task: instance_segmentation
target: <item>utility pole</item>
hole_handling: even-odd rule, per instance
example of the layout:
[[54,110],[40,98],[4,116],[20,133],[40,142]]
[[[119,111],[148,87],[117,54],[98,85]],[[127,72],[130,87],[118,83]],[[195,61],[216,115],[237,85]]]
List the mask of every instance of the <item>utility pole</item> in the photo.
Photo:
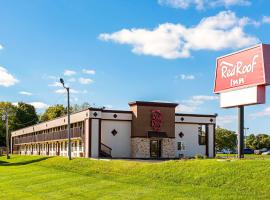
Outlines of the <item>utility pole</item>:
[[7,108],[5,109],[1,109],[5,112],[4,113],[2,116],[2,120],[6,122],[6,153],[7,159],[10,159],[9,150],[10,149],[9,144],[9,126],[8,119],[9,115],[8,111],[9,112]]
[[67,91],[67,105],[68,103],[67,107],[68,123],[68,155],[70,161],[71,159],[71,133],[70,118],[70,88],[65,86],[64,80],[61,78],[60,77],[60,82]]

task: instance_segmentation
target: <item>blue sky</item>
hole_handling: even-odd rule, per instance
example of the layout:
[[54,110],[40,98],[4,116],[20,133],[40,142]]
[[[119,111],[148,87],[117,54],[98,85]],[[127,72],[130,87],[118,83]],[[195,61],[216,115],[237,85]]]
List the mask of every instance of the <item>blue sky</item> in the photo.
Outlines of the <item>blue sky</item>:
[[[114,109],[128,109],[128,102],[136,100],[177,102],[181,105],[176,110],[180,112],[211,114],[218,113],[220,126],[236,130],[236,109],[220,109],[218,97],[213,92],[215,61],[217,57],[260,42],[270,43],[270,1],[264,0],[251,1],[247,0],[159,0],[137,1],[111,0],[71,1],[61,0],[17,1],[0,1],[0,100],[14,102],[23,101],[35,105],[41,113],[46,106],[57,104],[65,104],[65,94],[56,82],[62,76],[72,89],[72,103],[79,104],[85,102]],[[250,128],[249,133],[270,133],[268,122],[270,117],[269,94],[266,98],[266,104],[246,107],[246,127]]]

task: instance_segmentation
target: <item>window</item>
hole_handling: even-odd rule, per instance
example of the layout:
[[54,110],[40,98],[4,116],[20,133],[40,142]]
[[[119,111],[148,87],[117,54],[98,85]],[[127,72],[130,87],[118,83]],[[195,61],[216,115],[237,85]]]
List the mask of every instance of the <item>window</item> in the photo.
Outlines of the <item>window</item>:
[[178,150],[181,150],[179,151],[184,150],[185,150],[185,146],[183,141],[177,143]]
[[198,128],[198,139],[199,145],[206,145],[206,125],[200,125]]

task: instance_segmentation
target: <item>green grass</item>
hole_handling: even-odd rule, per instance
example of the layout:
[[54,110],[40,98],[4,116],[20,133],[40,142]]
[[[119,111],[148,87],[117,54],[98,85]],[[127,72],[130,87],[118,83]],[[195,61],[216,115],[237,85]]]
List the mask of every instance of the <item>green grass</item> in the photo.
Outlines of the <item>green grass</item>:
[[6,160],[5,157],[0,157],[0,200],[17,199],[44,199],[48,200],[53,199],[98,199],[102,200],[109,199],[190,199],[194,200],[197,199],[246,199],[270,199],[270,156],[263,159],[257,159],[235,160],[231,161],[214,159],[198,160],[170,161],[155,163],[128,161],[102,161],[80,158],[70,161],[66,158],[60,157],[20,156],[12,156],[10,160]]

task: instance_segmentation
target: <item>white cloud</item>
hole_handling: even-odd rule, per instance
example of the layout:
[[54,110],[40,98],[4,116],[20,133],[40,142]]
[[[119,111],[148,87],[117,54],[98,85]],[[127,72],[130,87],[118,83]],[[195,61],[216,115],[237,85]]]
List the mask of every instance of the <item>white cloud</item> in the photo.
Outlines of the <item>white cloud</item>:
[[226,124],[230,124],[236,122],[237,118],[237,116],[235,115],[225,115],[223,116],[218,116],[217,119],[217,125],[222,126]]
[[[58,94],[63,94],[67,93],[66,89],[60,89],[53,91]],[[70,89],[70,93],[73,94],[77,94],[80,92],[74,89]]]
[[270,22],[270,17],[268,16],[263,16],[262,19],[262,23],[269,24]]
[[179,106],[177,106],[176,111],[179,112],[191,113],[196,111],[200,105],[201,105],[208,101],[213,101],[218,99],[218,97],[216,96],[198,95],[194,96],[192,96],[192,97],[186,100],[183,100],[179,102]]
[[30,102],[32,103],[28,103],[32,105],[37,109],[45,109],[49,107],[50,106],[45,103],[41,102]]
[[20,91],[19,94],[29,96],[33,95],[32,94],[32,93],[24,91]]
[[92,75],[96,74],[96,71],[94,70],[84,69],[81,71],[85,74],[89,74]]
[[207,101],[216,100],[220,98],[218,96],[214,96],[202,95],[196,95],[198,96],[193,96],[192,99],[194,100]]
[[76,78],[71,78],[66,81],[70,82],[76,82]]
[[65,70],[64,73],[65,76],[71,76],[76,74],[76,71],[70,70]]
[[92,79],[88,78],[81,78],[83,77],[79,78],[79,83],[86,85],[86,84],[90,84],[94,81]]
[[193,75],[179,74],[181,75],[176,76],[176,79],[187,80],[194,80],[195,78],[195,76]]
[[225,7],[227,8],[233,6],[246,6],[251,5],[251,2],[248,0],[158,0],[158,3],[161,5],[168,6],[173,8],[182,9],[186,9],[194,6],[197,10],[201,10],[206,8],[209,7]]
[[50,84],[47,86],[54,87],[62,87],[62,84],[59,82],[55,82]]
[[270,116],[270,107],[265,108],[263,111],[253,113],[248,116],[255,118],[257,117]]
[[214,16],[203,18],[196,26],[186,27],[181,24],[176,24],[168,23],[162,24],[152,30],[144,29],[123,29],[117,32],[111,34],[105,33],[100,34],[98,38],[104,41],[113,41],[120,44],[132,45],[132,52],[136,54],[141,54],[155,56],[159,56],[166,59],[186,58],[191,56],[191,51],[206,50],[213,50],[215,51],[225,49],[235,49],[244,47],[258,43],[259,39],[254,36],[250,36],[244,32],[244,27],[250,23],[250,19],[246,17],[240,18],[237,17],[233,11],[223,11]]
[[19,82],[12,74],[10,74],[6,68],[0,66],[0,86],[8,87],[14,85]]
[[2,50],[4,48],[3,45],[0,44],[0,50]]

